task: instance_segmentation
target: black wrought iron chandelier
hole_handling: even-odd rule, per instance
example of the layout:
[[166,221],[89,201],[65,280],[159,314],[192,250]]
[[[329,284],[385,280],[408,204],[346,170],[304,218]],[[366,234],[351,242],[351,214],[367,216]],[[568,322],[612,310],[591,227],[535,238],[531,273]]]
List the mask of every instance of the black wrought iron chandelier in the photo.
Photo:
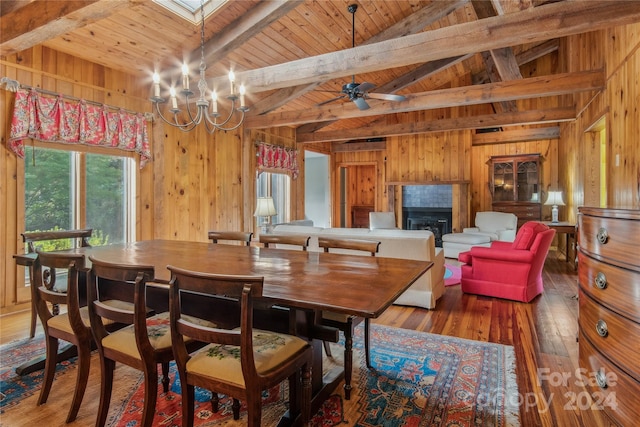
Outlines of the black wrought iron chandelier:
[[[210,92],[211,103],[205,98],[209,90],[205,77],[206,67],[204,49],[205,40],[204,29],[205,21],[204,2],[201,1],[200,9],[201,17],[201,60],[199,68],[199,77],[197,85],[200,95],[196,101],[191,97],[195,94],[190,89],[189,69],[186,63],[182,65],[182,89],[180,93],[184,98],[185,113],[178,106],[176,87],[170,87],[169,99],[171,103],[169,111],[173,114],[173,120],[166,119],[160,109],[160,105],[168,101],[160,95],[160,77],[157,71],[153,73],[153,95],[151,99],[159,116],[164,122],[185,132],[192,131],[200,124],[204,124],[208,133],[213,133],[217,130],[230,131],[236,129],[243,123],[246,113],[249,109],[245,104],[246,91],[244,85],[240,85],[236,94],[235,76],[232,69],[229,74],[230,92],[226,98],[231,102],[228,115],[223,121],[218,121],[221,115],[218,110],[218,98],[215,90]],[[237,121],[231,123],[232,117],[239,115]],[[192,109],[194,100],[196,110],[195,115]]]

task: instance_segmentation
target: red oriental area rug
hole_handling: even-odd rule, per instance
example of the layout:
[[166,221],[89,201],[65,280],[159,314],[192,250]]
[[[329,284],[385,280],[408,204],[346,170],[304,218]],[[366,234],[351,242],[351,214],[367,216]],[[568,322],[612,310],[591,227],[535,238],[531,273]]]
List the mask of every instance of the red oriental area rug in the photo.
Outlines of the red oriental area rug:
[[[517,394],[514,351],[512,347],[376,325],[372,325],[372,356],[373,370],[368,370],[364,364],[362,328],[358,328],[354,344],[354,381],[351,401],[344,400],[341,390],[331,397],[314,417],[311,425],[324,427],[341,425],[360,426],[520,426],[517,399],[509,399]],[[211,413],[210,392],[198,389],[195,426],[245,426],[246,413],[243,406],[240,421],[232,420],[231,399],[221,396],[219,413]],[[154,426],[180,426],[181,418],[179,379],[172,366],[171,375],[172,386],[168,394],[160,393]],[[144,385],[139,381],[121,408],[113,408],[107,426],[137,426],[141,418]],[[281,415],[286,411],[287,388],[286,383],[263,393],[263,426],[276,425]],[[341,355],[340,347],[336,345],[332,355]],[[325,365],[342,362],[325,358]]]

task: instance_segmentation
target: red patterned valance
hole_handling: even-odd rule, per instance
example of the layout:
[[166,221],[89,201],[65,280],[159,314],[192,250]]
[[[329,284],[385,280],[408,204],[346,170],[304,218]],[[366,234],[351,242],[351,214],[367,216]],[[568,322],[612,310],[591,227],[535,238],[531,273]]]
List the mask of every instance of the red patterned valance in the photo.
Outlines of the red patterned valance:
[[55,97],[43,96],[35,90],[17,90],[10,134],[9,146],[19,157],[24,158],[24,140],[29,138],[45,142],[51,142],[111,147],[139,153],[141,169],[151,157],[149,145],[146,119],[143,114],[134,114],[121,110],[110,110],[105,106],[90,105],[85,101],[71,102],[60,95]]
[[285,173],[289,173],[293,179],[297,178],[299,171],[297,161],[298,150],[281,146],[272,145],[261,142],[256,143],[257,153],[257,166],[258,174],[266,170],[272,170],[281,171]]

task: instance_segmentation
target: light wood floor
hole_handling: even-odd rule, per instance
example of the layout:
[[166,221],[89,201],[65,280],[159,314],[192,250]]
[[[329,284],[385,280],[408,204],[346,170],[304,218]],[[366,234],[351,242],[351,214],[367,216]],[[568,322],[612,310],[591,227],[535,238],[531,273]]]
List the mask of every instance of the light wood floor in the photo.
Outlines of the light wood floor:
[[[586,392],[577,386],[575,374],[578,367],[577,320],[578,312],[578,284],[577,273],[570,263],[564,262],[564,256],[551,251],[545,264],[544,273],[545,292],[531,303],[520,303],[486,297],[463,294],[458,286],[447,287],[435,310],[393,306],[374,322],[396,327],[511,345],[516,349],[517,371],[522,426],[600,426],[605,425],[598,411],[576,409],[576,397]],[[3,343],[28,336],[29,312],[22,312],[3,316],[0,323],[0,342]],[[83,402],[99,400],[99,390],[90,386]],[[43,411],[42,421],[47,425],[46,411]],[[559,382],[560,375],[564,375],[568,380]],[[34,407],[32,411],[41,410]]]

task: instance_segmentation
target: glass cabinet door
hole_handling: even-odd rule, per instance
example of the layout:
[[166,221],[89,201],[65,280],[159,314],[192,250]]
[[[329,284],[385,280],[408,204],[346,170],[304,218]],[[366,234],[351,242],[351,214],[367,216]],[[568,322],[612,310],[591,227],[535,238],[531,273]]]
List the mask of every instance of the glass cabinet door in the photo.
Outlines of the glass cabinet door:
[[512,201],[514,197],[514,179],[513,162],[498,162],[493,164],[493,201]]
[[540,202],[539,197],[538,181],[539,177],[538,164],[536,161],[525,161],[517,164],[517,201],[528,202]]

